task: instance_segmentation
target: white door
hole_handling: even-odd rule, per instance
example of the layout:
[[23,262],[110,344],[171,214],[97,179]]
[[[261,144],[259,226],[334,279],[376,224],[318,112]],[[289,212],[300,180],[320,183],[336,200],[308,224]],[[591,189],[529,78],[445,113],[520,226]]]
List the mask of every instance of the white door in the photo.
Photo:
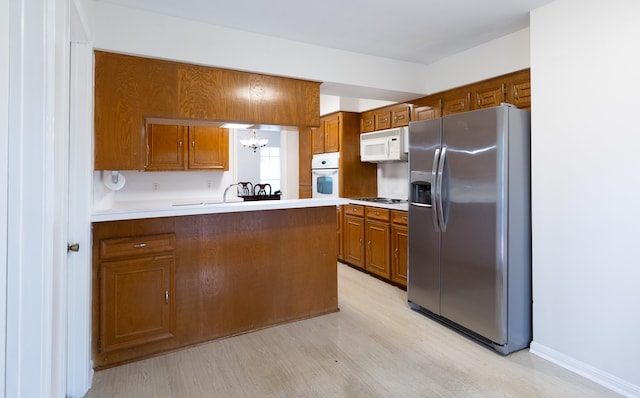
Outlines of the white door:
[[67,397],[83,397],[90,387],[93,373],[91,366],[91,249],[90,219],[92,175],[93,166],[92,158],[93,80],[93,49],[89,43],[72,43],[71,48],[70,71],[70,135],[69,139],[68,236],[69,243],[78,243],[78,252],[69,252],[67,259],[67,304],[67,387]]

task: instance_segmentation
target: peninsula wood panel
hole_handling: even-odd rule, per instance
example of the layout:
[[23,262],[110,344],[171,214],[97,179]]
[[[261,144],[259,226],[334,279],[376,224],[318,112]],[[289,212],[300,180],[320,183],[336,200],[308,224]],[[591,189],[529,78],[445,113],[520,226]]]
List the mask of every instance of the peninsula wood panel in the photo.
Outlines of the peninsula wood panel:
[[[93,223],[93,230],[93,343],[93,359],[96,370],[215,339],[229,336],[299,319],[307,318],[337,311],[336,216],[335,206],[324,207],[186,216]],[[98,352],[96,344],[99,328],[99,312],[98,255],[100,242],[105,239],[163,233],[175,233],[175,328],[172,338],[109,352]]]
[[304,127],[299,129],[299,198],[312,198],[312,175],[311,171],[312,165],[312,131],[318,129],[316,128]]
[[97,51],[95,55],[94,122],[95,151],[94,168],[98,170],[143,170],[145,160],[145,146],[144,133],[145,117],[153,116],[173,118],[178,117],[178,70],[173,63],[148,59],[101,52]]
[[145,161],[144,119],[151,117],[160,118],[243,122],[247,123],[292,126],[319,126],[319,83],[294,79],[216,68],[95,51],[95,112],[94,119],[95,151],[94,170],[143,170]]

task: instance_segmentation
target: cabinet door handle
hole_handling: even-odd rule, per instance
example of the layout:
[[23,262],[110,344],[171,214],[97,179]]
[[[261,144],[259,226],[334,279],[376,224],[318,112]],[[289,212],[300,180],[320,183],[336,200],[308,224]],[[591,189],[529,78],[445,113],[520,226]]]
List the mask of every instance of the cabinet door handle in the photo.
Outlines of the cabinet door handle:
[[147,244],[145,243],[138,243],[133,245],[134,248],[143,248],[147,246]]
[[394,255],[397,259],[398,255],[398,248],[396,248],[394,254]]
[[363,242],[363,240],[361,237],[359,241],[360,246],[362,246]]
[[169,290],[165,291],[165,304],[168,304],[169,302],[169,293],[168,291]]
[[367,246],[370,251],[371,248],[371,241],[368,241]]
[[195,147],[195,140],[193,140],[192,143],[192,147]]
[[182,148],[183,146],[183,142],[181,141],[179,141],[179,148]]

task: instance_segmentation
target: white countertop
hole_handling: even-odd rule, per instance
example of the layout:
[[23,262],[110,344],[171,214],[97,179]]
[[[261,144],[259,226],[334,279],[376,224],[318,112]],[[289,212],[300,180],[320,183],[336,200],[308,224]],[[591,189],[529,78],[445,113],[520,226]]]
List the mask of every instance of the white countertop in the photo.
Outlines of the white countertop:
[[91,216],[91,222],[97,222],[152,218],[193,215],[238,212],[271,210],[329,206],[348,204],[351,200],[340,198],[331,199],[299,199],[279,200],[245,201],[236,200],[225,203],[214,201],[209,202],[200,200],[190,201],[183,200],[179,202],[157,201],[151,201],[119,202],[109,209],[103,210],[95,210]]

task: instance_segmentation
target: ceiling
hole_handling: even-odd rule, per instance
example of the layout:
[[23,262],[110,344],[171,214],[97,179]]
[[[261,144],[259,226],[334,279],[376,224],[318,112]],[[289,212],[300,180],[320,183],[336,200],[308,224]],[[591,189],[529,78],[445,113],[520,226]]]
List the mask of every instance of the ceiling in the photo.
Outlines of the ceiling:
[[230,28],[353,52],[428,65],[438,60],[522,29],[529,26],[529,11],[554,0],[325,0],[319,1],[287,0],[100,0],[115,4],[203,22]]

